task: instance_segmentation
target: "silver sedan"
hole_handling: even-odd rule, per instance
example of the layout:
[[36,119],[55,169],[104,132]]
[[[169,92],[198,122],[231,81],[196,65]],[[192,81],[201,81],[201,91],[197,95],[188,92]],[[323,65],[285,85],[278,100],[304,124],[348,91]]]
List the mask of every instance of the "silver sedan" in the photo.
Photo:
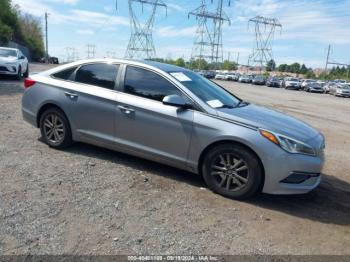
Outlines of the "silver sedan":
[[25,80],[25,91],[22,102],[23,119],[40,129],[44,141],[52,148],[64,148],[77,141],[93,144],[160,162],[201,175],[211,190],[228,197],[239,199],[251,197],[260,191],[273,194],[299,194],[308,192],[319,185],[324,161],[324,138],[322,134],[305,123],[275,111],[245,102],[216,84],[189,70],[174,66],[149,61],[103,60],[81,61],[61,66],[39,74],[33,75]]

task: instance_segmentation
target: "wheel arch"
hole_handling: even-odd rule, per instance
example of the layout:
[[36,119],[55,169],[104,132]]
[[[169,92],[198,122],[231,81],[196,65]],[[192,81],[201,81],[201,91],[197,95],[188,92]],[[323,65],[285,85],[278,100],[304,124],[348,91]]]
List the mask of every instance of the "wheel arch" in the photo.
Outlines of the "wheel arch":
[[198,175],[202,175],[202,165],[206,154],[211,150],[216,147],[220,145],[227,144],[239,145],[245,148],[253,154],[258,160],[259,164],[260,164],[263,176],[261,184],[259,188],[260,193],[265,183],[265,169],[262,161],[258,154],[249,146],[243,143],[238,141],[225,139],[226,140],[221,140],[213,142],[206,147],[204,149],[201,153],[199,158],[197,171],[198,170]]
[[68,121],[68,123],[71,127],[70,121],[66,113],[61,107],[54,103],[50,102],[42,105],[38,111],[36,119],[36,125],[38,129],[40,126],[40,119],[43,113],[47,110],[51,108],[55,108],[59,110],[64,114]]

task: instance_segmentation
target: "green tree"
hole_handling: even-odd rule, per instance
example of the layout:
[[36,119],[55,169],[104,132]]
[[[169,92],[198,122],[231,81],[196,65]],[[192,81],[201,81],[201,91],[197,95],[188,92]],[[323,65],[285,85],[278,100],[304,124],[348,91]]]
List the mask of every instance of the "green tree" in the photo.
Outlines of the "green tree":
[[186,66],[185,62],[183,58],[178,58],[177,60],[176,58],[175,65],[181,67],[185,67]]
[[302,64],[301,69],[300,67],[300,72],[301,74],[305,74],[309,72],[308,68],[304,65],[306,64]]
[[286,64],[280,64],[278,68],[278,71],[281,72],[287,72],[287,69],[288,65]]
[[268,62],[266,66],[266,71],[270,72],[275,70],[276,68],[276,64],[274,60],[272,59],[269,61]]
[[230,62],[232,61],[225,60],[222,65],[222,69],[225,70],[231,71],[236,70],[237,70],[237,64],[234,62]]

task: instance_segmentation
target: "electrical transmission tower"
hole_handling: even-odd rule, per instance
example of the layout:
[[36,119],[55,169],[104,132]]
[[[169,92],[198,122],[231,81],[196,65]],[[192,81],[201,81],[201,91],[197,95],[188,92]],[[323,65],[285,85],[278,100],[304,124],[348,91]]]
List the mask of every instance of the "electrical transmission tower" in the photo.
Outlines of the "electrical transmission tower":
[[79,54],[76,48],[71,47],[67,47],[65,48],[66,54],[66,60],[69,64],[69,62],[73,62],[79,60]]
[[[205,60],[209,60],[210,63],[215,63],[216,68],[219,63],[223,62],[223,53],[222,30],[222,24],[226,21],[230,24],[230,20],[223,10],[223,0],[218,0],[218,4],[216,9],[213,13],[207,10],[207,6],[205,0],[201,0],[201,5],[196,9],[189,13],[188,16],[195,16],[197,20],[197,29],[191,56],[191,60],[199,60],[199,69],[204,69],[200,67]],[[230,0],[228,4],[230,7]],[[213,3],[213,0],[210,1]]]
[[255,66],[259,66],[261,70],[269,61],[273,59],[273,50],[272,50],[275,33],[277,28],[282,29],[282,26],[278,20],[274,18],[267,18],[260,16],[256,16],[248,21],[248,28],[250,23],[255,24],[255,46],[252,53],[248,59],[248,65]]
[[87,57],[88,59],[95,58],[96,51],[96,47],[97,46],[93,45],[88,44],[87,47]]
[[[156,57],[156,53],[153,41],[153,37],[152,35],[156,12],[158,7],[163,7],[167,10],[167,5],[161,0],[128,0],[130,21],[131,33],[130,39],[127,48],[125,55],[125,58],[138,59],[147,59]],[[147,5],[151,7],[150,13],[146,20],[141,22],[139,17],[136,12],[140,8],[135,8],[136,4],[139,7],[140,3],[142,6],[142,12],[144,12],[144,5]]]

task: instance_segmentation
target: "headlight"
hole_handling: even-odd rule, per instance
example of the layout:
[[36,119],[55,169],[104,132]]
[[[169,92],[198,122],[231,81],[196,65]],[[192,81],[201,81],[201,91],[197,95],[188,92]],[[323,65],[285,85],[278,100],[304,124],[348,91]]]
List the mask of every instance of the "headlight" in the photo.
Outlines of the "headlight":
[[286,151],[290,153],[297,154],[302,154],[315,156],[316,154],[315,150],[310,146],[300,141],[281,135],[272,133],[272,132],[265,130],[260,129],[262,130],[259,130],[261,135],[280,147]]

